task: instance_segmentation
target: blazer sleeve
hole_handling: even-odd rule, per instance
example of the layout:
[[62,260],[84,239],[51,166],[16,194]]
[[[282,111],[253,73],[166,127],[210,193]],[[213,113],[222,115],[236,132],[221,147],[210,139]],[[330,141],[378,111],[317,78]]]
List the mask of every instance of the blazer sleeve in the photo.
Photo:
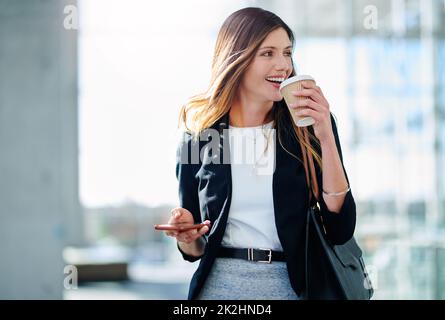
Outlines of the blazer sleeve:
[[[327,238],[335,245],[342,245],[352,238],[354,234],[356,222],[356,205],[351,190],[346,193],[344,201],[339,213],[329,211],[323,197],[322,193],[323,187],[322,174],[319,173],[318,178],[318,182],[321,187],[319,190],[320,194],[320,202],[319,200],[321,214],[326,231]],[[348,177],[343,163],[343,159],[341,147],[336,124],[331,112],[331,121],[336,144],[348,185],[350,185]]]
[[[178,188],[179,206],[188,210],[192,213],[195,223],[201,223],[202,221],[200,211],[198,192],[198,183],[195,176],[200,167],[199,163],[193,163],[194,157],[192,157],[192,152],[199,152],[199,141],[194,141],[189,133],[184,133],[182,138],[177,147],[176,160],[176,177],[179,183]],[[177,242],[177,247],[182,255],[184,260],[192,262],[199,260],[202,257],[197,257],[189,255],[182,251]]]

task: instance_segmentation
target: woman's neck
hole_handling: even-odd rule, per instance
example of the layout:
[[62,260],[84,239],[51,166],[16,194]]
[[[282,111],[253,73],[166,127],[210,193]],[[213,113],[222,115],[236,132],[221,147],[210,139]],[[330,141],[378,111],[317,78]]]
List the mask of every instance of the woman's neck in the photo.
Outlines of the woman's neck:
[[252,127],[259,126],[263,124],[272,120],[270,112],[273,106],[273,102],[268,102],[264,103],[248,101],[241,99],[237,99],[232,105],[229,114],[229,125],[236,127]]

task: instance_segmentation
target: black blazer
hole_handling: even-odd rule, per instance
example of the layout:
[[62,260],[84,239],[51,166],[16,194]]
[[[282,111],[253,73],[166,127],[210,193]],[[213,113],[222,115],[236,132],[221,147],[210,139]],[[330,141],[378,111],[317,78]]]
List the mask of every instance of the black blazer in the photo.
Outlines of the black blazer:
[[[179,182],[179,205],[189,210],[193,215],[195,222],[199,222],[209,219],[211,223],[211,228],[205,236],[206,244],[204,255],[200,257],[194,257],[186,254],[177,246],[184,259],[191,262],[201,259],[190,285],[188,299],[196,299],[211,269],[224,234],[231,203],[232,182],[231,177],[231,165],[222,163],[222,150],[229,150],[228,131],[229,118],[227,113],[210,128],[218,130],[219,149],[215,151],[205,147],[208,141],[193,141],[187,132],[178,147],[176,171],[176,175]],[[273,194],[275,221],[280,241],[284,251],[291,285],[297,294],[301,295],[305,290],[304,271],[304,247],[306,215],[309,204],[309,193],[303,164],[285,151],[278,141],[277,132],[276,147],[276,166],[273,175]],[[334,244],[343,244],[353,236],[356,219],[356,205],[350,190],[346,196],[342,207],[339,213],[330,212],[321,196],[320,207],[328,238]],[[287,150],[302,159],[301,148],[296,138],[284,133],[282,139],[283,144]],[[331,120],[336,143],[342,162],[343,161],[339,139],[335,122],[331,113]],[[322,190],[322,177],[318,164],[314,161],[320,190]],[[197,163],[193,163],[191,154],[197,150],[202,154]],[[211,159],[219,158],[219,164],[205,162]],[[291,119],[289,114],[285,124],[291,127]]]

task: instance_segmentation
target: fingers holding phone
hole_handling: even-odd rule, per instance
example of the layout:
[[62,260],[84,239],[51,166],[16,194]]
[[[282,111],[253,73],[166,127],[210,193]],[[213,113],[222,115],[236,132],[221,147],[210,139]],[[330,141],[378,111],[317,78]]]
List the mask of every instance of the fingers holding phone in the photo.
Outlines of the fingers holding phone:
[[198,229],[194,229],[186,231],[177,231],[175,236],[174,234],[174,237],[180,242],[184,242],[188,244],[193,242],[200,237],[209,231],[210,226],[210,222],[211,221],[207,220],[203,223],[206,224]]
[[194,223],[194,219],[192,213],[188,210],[184,208],[178,207],[177,207],[171,210],[171,216],[168,222],[169,224],[186,223],[192,224]]
[[190,243],[194,241],[198,238],[205,234],[209,230],[211,221],[207,220],[202,223],[204,224],[194,225],[194,219],[192,214],[189,210],[179,207],[175,207],[171,212],[171,216],[168,221],[168,225],[177,226],[177,228],[171,228],[171,230],[166,230],[165,232],[167,236],[175,237],[180,242]]
[[[194,224],[194,220],[193,216],[190,212],[190,211],[184,208],[178,207],[177,207],[172,210],[171,211],[171,216],[169,220],[168,219],[168,224],[173,225],[186,224],[190,224],[190,225]],[[166,233],[167,236],[175,236],[178,234],[178,230],[167,230]]]

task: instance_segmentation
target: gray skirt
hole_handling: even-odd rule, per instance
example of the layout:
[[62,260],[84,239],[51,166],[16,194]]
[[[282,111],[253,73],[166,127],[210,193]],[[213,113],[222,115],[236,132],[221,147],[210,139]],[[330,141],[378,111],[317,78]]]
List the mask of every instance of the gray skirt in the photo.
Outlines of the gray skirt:
[[302,298],[297,295],[291,286],[287,269],[286,262],[274,261],[270,264],[255,262],[233,258],[217,258],[203,287],[197,298],[199,300],[255,300],[259,299],[264,300],[301,300]]

